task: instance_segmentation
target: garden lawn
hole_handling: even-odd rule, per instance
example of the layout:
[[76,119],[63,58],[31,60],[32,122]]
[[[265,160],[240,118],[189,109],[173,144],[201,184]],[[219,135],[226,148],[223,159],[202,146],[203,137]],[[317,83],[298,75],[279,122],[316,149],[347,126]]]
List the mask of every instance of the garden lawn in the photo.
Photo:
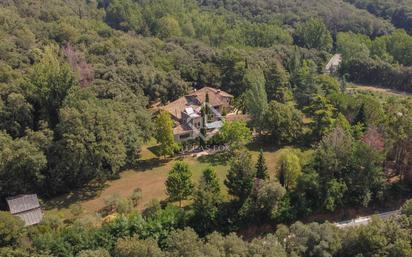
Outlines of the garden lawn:
[[[142,192],[142,198],[137,208],[141,210],[154,199],[163,200],[167,198],[165,188],[165,183],[168,173],[176,161],[183,161],[187,163],[193,175],[193,180],[196,184],[201,177],[202,171],[208,167],[212,167],[216,172],[219,179],[225,196],[227,196],[226,188],[223,183],[229,167],[229,163],[221,158],[219,154],[204,156],[198,158],[191,156],[169,159],[159,158],[149,150],[152,146],[142,148],[142,159],[138,168],[128,170],[121,172],[119,179],[106,182],[104,186],[93,192],[89,192],[89,197],[81,197],[85,190],[81,190],[64,195],[51,200],[45,203],[46,209],[50,212],[54,212],[58,211],[62,216],[69,217],[70,213],[70,209],[77,208],[79,203],[84,211],[82,215],[94,214],[100,210],[105,206],[105,200],[114,194],[129,197],[135,188],[140,188]],[[283,149],[279,150],[275,148],[266,147],[262,147],[270,175],[275,177],[277,161]],[[252,154],[254,163],[257,159],[260,146],[252,145],[248,147]]]

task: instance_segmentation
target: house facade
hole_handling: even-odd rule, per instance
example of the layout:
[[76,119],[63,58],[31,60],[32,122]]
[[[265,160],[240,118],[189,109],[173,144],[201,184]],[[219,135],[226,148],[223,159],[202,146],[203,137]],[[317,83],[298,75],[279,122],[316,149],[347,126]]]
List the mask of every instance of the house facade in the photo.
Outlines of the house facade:
[[210,87],[203,87],[202,89],[197,90],[174,101],[161,108],[169,113],[174,121],[173,133],[176,141],[181,142],[196,138],[200,135],[200,130],[203,125],[202,122],[202,110],[207,104],[208,111],[206,124],[204,126],[208,131],[208,135],[212,135],[218,131],[223,124],[223,116],[232,110],[231,105],[233,98],[233,96],[221,90]]

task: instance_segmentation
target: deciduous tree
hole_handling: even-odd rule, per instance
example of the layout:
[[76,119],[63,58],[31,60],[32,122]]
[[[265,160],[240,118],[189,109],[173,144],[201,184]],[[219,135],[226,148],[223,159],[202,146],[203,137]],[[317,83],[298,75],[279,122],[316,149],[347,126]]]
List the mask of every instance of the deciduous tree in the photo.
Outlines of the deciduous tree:
[[227,143],[232,151],[235,151],[239,149],[243,146],[250,142],[252,138],[252,132],[247,126],[246,122],[240,121],[235,121],[231,122],[225,122],[219,132],[218,137],[225,143]]
[[308,48],[315,48],[321,50],[329,51],[332,47],[333,40],[331,34],[325,24],[321,20],[317,19],[310,19],[303,23],[298,24],[296,31],[297,42],[301,45]]
[[265,132],[268,132],[270,136],[276,144],[285,144],[290,143],[294,141],[299,138],[302,133],[303,125],[303,114],[291,104],[285,104],[274,101],[271,101],[269,105],[268,110],[265,114],[264,119],[264,126]]
[[299,157],[295,154],[294,154],[292,150],[286,150],[282,155],[280,161],[278,173],[279,175],[279,180],[283,187],[284,187],[288,190],[289,190],[293,189],[296,185],[298,179],[302,174],[302,172]]
[[159,153],[165,156],[168,155],[173,155],[177,149],[177,144],[175,143],[173,131],[173,121],[170,116],[170,114],[165,111],[160,111],[158,115],[155,120],[155,127],[156,129],[155,136],[157,140],[160,144],[160,149]]
[[9,212],[0,212],[0,245],[1,247],[12,246],[17,243],[18,239],[19,239],[23,232],[23,229],[24,223],[20,218],[12,216]]
[[187,164],[183,162],[176,162],[171,170],[168,175],[166,182],[166,190],[170,201],[179,201],[179,206],[182,207],[182,201],[187,199],[192,193],[193,189],[193,184],[191,180],[192,175]]

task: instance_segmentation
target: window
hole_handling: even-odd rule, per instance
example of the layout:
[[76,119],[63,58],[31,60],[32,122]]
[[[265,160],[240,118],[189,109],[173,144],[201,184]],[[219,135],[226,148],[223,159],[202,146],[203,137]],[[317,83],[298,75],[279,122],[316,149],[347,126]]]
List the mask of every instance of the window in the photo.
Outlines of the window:
[[183,140],[181,139],[186,139],[190,137],[190,133],[185,133],[187,134],[183,134],[179,136],[180,139]]

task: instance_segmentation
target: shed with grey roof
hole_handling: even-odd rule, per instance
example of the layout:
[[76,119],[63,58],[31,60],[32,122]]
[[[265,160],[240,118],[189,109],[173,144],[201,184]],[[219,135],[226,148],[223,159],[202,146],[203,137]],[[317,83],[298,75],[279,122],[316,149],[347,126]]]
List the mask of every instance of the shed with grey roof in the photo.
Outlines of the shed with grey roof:
[[36,194],[29,194],[25,195],[20,195],[13,197],[6,198],[11,214],[22,219],[26,226],[37,224],[41,222],[43,216],[38,198]]

